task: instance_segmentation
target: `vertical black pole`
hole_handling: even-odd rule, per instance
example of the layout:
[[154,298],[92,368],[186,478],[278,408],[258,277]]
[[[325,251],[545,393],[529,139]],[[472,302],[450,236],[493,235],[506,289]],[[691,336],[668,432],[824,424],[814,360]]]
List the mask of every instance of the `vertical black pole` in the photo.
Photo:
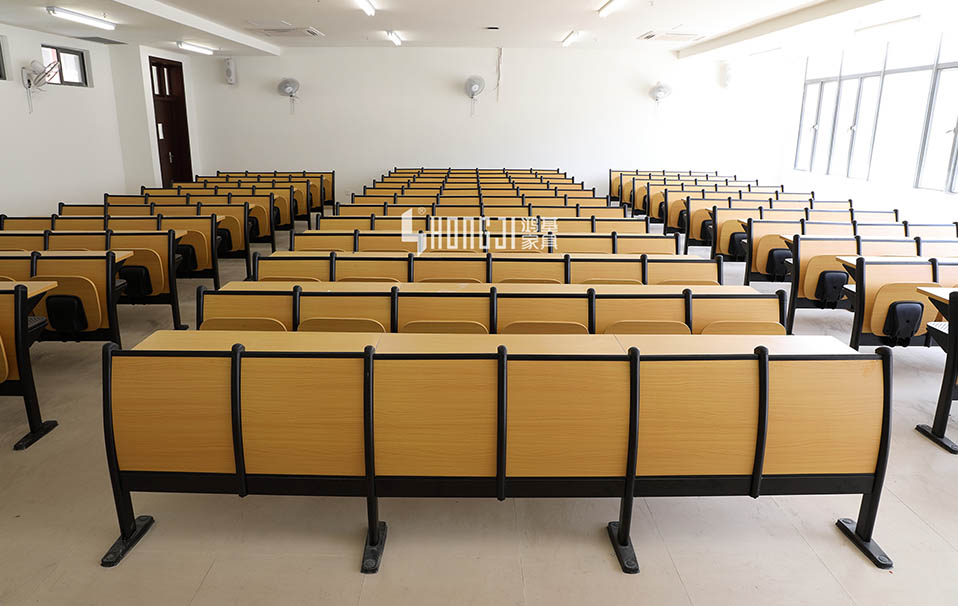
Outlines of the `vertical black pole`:
[[872,487],[869,493],[863,495],[857,522],[848,518],[840,518],[836,524],[858,549],[878,567],[884,569],[892,568],[893,564],[891,559],[872,538],[878,508],[888,462],[891,432],[892,398],[892,357],[891,348],[881,347],[875,351],[882,361],[883,387],[882,420],[880,439]]
[[244,346],[240,344],[234,344],[231,349],[230,381],[231,411],[231,424],[233,444],[235,472],[237,483],[237,494],[241,497],[248,495],[245,465],[245,458],[243,442],[241,406],[241,365],[242,355],[245,350]]
[[639,567],[630,536],[634,498],[637,461],[640,375],[639,370],[640,353],[637,348],[633,347],[628,350],[630,369],[630,391],[628,440],[624,484],[624,491],[620,504],[619,520],[610,522],[607,528],[614,550],[623,572],[630,574],[639,573]]
[[375,349],[371,344],[364,349],[364,455],[365,459],[367,515],[368,529],[360,572],[370,574],[378,572],[380,566],[383,549],[386,537],[386,523],[379,520],[378,503],[378,498],[376,490],[374,436],[374,384],[373,365]]
[[508,355],[506,346],[500,345],[497,349],[498,356],[497,361],[498,378],[497,389],[497,476],[496,487],[498,500],[503,501],[506,497],[506,443],[508,378],[507,373]]
[[120,348],[114,343],[107,343],[103,348],[102,360],[103,402],[103,420],[106,457],[119,525],[120,536],[101,559],[101,567],[111,567],[117,565],[127,553],[146,533],[153,524],[154,520],[151,516],[134,517],[134,512],[130,492],[122,483],[116,449],[112,415],[112,373],[113,353]]
[[769,370],[769,353],[767,348],[763,346],[755,347],[754,352],[758,360],[758,414],[755,451],[750,489],[749,495],[753,498],[758,498],[761,493],[761,485],[763,473],[766,444],[767,432],[769,397],[769,384],[768,380]]

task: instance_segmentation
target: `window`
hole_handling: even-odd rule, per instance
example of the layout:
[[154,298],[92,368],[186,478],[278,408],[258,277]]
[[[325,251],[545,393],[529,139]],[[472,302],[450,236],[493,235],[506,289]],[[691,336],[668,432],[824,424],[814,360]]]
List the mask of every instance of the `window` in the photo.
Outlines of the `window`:
[[58,63],[58,68],[50,81],[53,84],[59,84],[77,86],[87,86],[87,75],[84,55],[82,51],[46,46],[42,46],[42,55],[43,63],[48,66],[53,63]]
[[0,36],[0,80],[6,80],[5,58],[6,44],[6,39],[2,36]]
[[804,171],[958,193],[958,34],[935,35],[914,31],[908,37],[887,42],[871,38],[856,40],[847,50],[808,57],[794,169]]

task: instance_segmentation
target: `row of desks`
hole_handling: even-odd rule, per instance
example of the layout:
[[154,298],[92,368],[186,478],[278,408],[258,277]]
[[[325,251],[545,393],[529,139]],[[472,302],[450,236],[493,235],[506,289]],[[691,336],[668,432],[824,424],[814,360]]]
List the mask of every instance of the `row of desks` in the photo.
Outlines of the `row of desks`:
[[319,352],[362,352],[366,346],[374,346],[378,354],[407,354],[496,353],[498,346],[504,345],[510,353],[534,355],[626,355],[630,347],[637,347],[642,355],[752,354],[757,346],[765,346],[771,355],[857,355],[856,351],[831,336],[711,335],[559,335],[364,333],[202,331],[182,331],[165,330],[154,332],[133,349],[148,351],[229,351],[234,344],[242,344],[248,351]]
[[641,294],[645,295],[668,294],[678,294],[687,289],[696,294],[760,294],[757,290],[748,286],[612,284],[553,284],[508,282],[504,283],[426,282],[372,282],[352,281],[318,282],[293,280],[289,281],[232,281],[222,286],[221,291],[262,291],[266,292],[287,291],[298,285],[305,292],[388,292],[394,287],[402,292],[419,293],[488,293],[493,286],[501,293],[564,294],[584,294],[591,290],[598,294]]

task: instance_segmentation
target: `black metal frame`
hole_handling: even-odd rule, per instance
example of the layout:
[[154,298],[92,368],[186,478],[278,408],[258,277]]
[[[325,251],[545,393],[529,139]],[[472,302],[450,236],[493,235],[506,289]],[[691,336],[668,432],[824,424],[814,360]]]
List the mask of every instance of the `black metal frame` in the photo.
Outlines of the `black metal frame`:
[[18,380],[9,379],[0,383],[0,396],[22,396],[29,429],[29,432],[15,443],[13,450],[23,450],[31,446],[55,428],[59,423],[55,420],[43,421],[33,375],[30,348],[39,336],[39,331],[44,330],[46,323],[35,326],[32,332],[28,329],[28,316],[45,294],[37,295],[31,298],[27,296],[28,289],[24,284],[17,284],[13,290],[14,338],[12,344],[8,343],[5,347],[14,347],[17,362]]
[[[631,347],[626,355],[561,355],[539,354],[509,355],[503,345],[493,354],[377,354],[371,345],[362,352],[318,352],[314,353],[248,352],[238,343],[229,351],[121,351],[109,343],[103,350],[103,416],[107,460],[121,534],[100,562],[103,567],[115,566],[154,524],[151,516],[134,517],[131,491],[325,496],[360,496],[366,498],[367,534],[363,544],[361,573],[375,573],[380,567],[386,536],[386,525],[379,517],[378,497],[406,496],[459,498],[558,497],[620,497],[620,518],[607,525],[609,536],[623,572],[638,573],[638,562],[629,537],[634,497],[679,496],[819,494],[863,494],[858,522],[842,517],[836,525],[878,568],[891,568],[892,561],[872,539],[886,469],[890,439],[892,378],[891,351],[881,347],[875,355],[827,356],[772,356],[761,346],[751,355],[700,355],[650,356],[645,360],[756,360],[759,367],[759,415],[753,473],[742,476],[691,476],[639,477],[635,475],[638,443],[640,352]],[[308,476],[247,474],[243,465],[240,398],[241,386],[241,362],[244,357],[279,358],[286,357],[363,358],[364,444],[365,472],[363,476]],[[494,360],[497,364],[497,477],[432,477],[378,476],[375,471],[374,436],[374,362],[380,359]],[[506,465],[507,398],[508,364],[543,360],[628,362],[630,379],[629,424],[627,454],[622,477],[509,477]],[[122,356],[159,357],[229,357],[235,473],[138,472],[119,469],[112,417],[112,358]],[[883,387],[882,424],[875,470],[872,474],[837,474],[763,475],[764,441],[767,419],[769,363],[780,360],[882,359]]]
[[946,437],[947,426],[953,401],[958,393],[956,386],[958,379],[958,332],[952,327],[954,311],[958,310],[958,291],[950,291],[948,303],[933,298],[929,298],[947,322],[945,329],[941,330],[929,325],[929,332],[939,346],[943,348],[946,353],[946,360],[934,417],[932,425],[920,424],[915,427],[917,431],[949,453],[958,456],[958,444]]

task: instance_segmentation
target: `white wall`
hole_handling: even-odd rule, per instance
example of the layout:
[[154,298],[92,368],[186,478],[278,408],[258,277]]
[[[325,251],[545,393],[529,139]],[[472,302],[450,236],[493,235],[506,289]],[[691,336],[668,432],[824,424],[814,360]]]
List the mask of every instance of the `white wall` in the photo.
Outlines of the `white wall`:
[[[699,110],[707,99],[690,86],[716,88],[714,62],[678,62],[670,53],[589,51],[573,49],[504,49],[500,102],[495,101],[496,49],[337,48],[286,51],[281,57],[237,57],[238,86],[225,85],[222,59],[194,59],[194,97],[200,122],[191,124],[192,132],[198,134],[203,162],[208,169],[293,170],[337,170],[337,197],[342,200],[394,166],[560,167],[606,193],[609,168],[661,165],[681,166],[707,164],[711,147],[698,129],[717,118]],[[473,116],[462,85],[470,74],[481,74],[488,83]],[[293,76],[303,83],[294,115],[290,115],[288,100],[275,91],[278,81]],[[658,79],[675,85],[677,93],[658,108],[646,93]]]
[[[105,46],[0,24],[0,35],[7,38],[5,61],[8,79],[0,82],[0,212],[12,215],[41,215],[55,212],[57,201],[100,202],[104,192],[122,190],[125,184],[111,69],[110,55]],[[29,115],[25,91],[19,81],[21,67],[40,57],[43,43],[88,51],[92,86],[88,88],[48,85],[46,91],[34,96],[34,113]]]

